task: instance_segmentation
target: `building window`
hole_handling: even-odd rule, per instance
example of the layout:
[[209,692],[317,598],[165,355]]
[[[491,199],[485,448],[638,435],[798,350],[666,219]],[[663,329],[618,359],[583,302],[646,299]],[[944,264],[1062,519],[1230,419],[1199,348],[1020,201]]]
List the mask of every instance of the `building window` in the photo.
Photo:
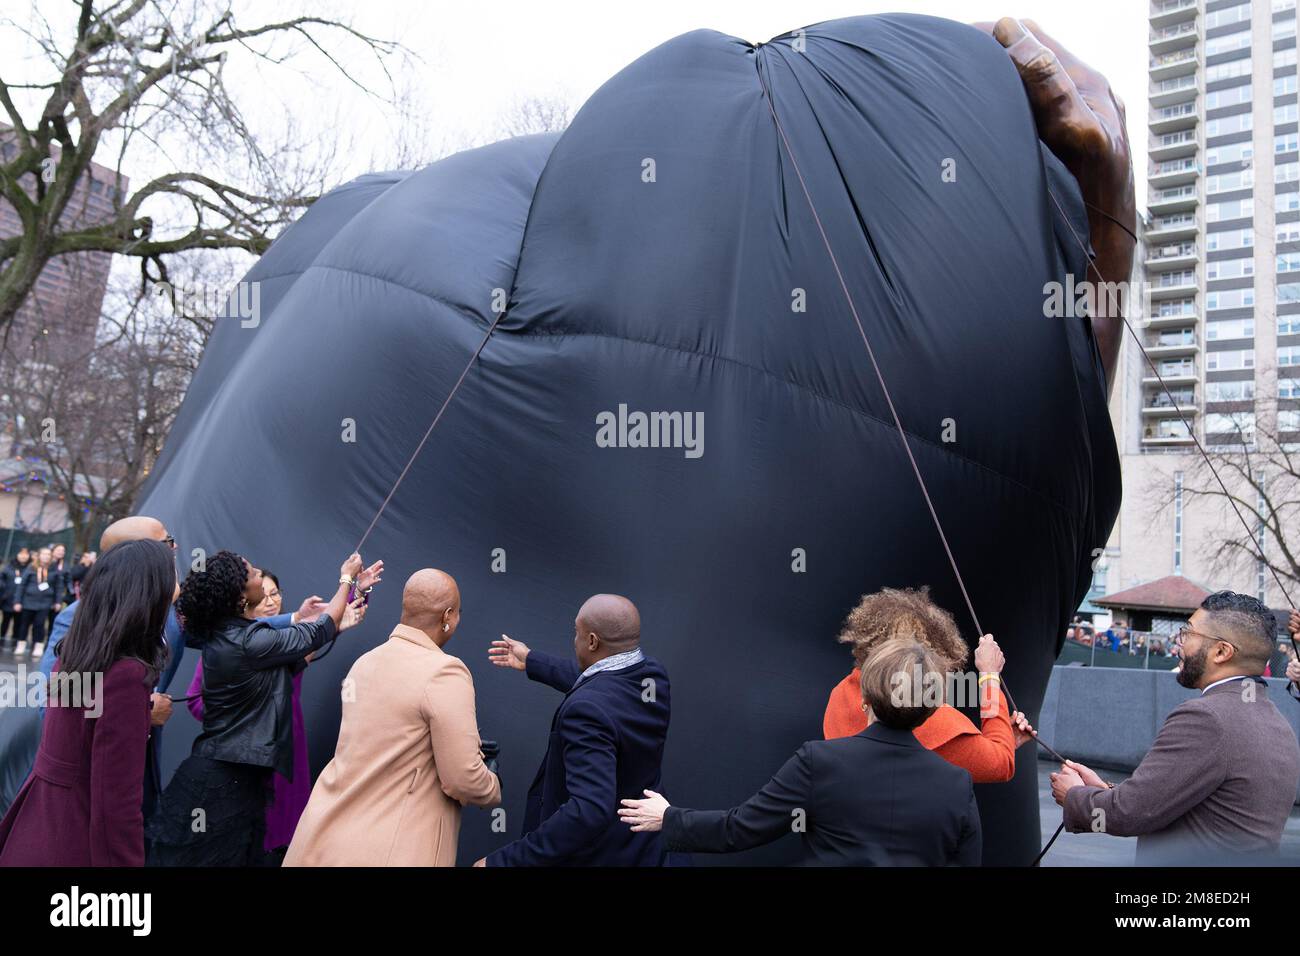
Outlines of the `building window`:
[[1254,336],[1254,318],[1216,321],[1206,323],[1206,340],[1212,340],[1242,338],[1249,338]]
[[1206,435],[1227,436],[1234,440],[1239,439],[1246,443],[1252,442],[1255,423],[1255,415],[1251,412],[1230,414],[1208,413],[1205,417],[1204,427]]
[[1263,518],[1266,509],[1265,488],[1266,476],[1259,473],[1258,478],[1259,492],[1257,502],[1258,521],[1256,538],[1260,556],[1257,560],[1257,599],[1262,603],[1267,603],[1266,594],[1266,575],[1267,567],[1264,560],[1265,548],[1265,536],[1266,530]]
[[1182,574],[1183,540],[1183,471],[1176,471],[1174,477],[1175,482],[1174,503],[1174,574]]
[[1219,402],[1253,400],[1255,383],[1251,381],[1229,381],[1227,382],[1207,382],[1205,386],[1205,396],[1207,402]]

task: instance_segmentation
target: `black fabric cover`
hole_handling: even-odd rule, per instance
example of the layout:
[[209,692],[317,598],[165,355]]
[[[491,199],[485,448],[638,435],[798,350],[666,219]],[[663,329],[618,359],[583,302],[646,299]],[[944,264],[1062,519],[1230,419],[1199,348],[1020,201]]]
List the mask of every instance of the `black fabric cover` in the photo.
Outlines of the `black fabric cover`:
[[[355,657],[387,638],[409,572],[436,565],[460,581],[464,620],[449,649],[473,670],[482,736],[500,740],[508,834],[493,833],[486,813],[467,810],[461,835],[462,864],[517,836],[527,787],[543,753],[557,694],[486,662],[487,643],[503,632],[550,652],[571,653],[574,611],[592,592],[630,596],[643,613],[643,648],[671,673],[674,710],[664,767],[665,794],[679,806],[726,807],[750,795],[806,739],[819,737],[826,697],[852,664],[836,633],[859,595],[886,586],[929,585],[972,642],[977,639],[806,200],[780,143],[759,79],[764,78],[885,375],[983,625],[1007,650],[1009,683],[1022,708],[1037,712],[1066,621],[1087,588],[1092,549],[1104,544],[1118,508],[1120,481],[1096,346],[1085,320],[1044,318],[1044,284],[1084,270],[1084,255],[1067,230],[1088,234],[1077,186],[1040,144],[1016,69],[996,42],[963,24],[907,14],[826,22],[758,46],[711,31],[691,32],[654,49],[604,84],[563,134],[518,138],[455,155],[415,172],[365,176],[322,197],[246,277],[261,284],[261,324],[221,320],[138,511],[162,518],[179,540],[183,568],[192,549],[232,548],[280,574],[289,610],[309,592],[326,593],[493,318],[493,289],[508,291],[508,311],[363,550],[389,567],[366,623],[308,671],[303,688],[314,773],[332,756],[340,710],[339,682]],[[1026,748],[1014,783],[980,788],[987,862],[1028,863],[1040,846],[1035,764]],[[681,448],[598,448],[597,415],[628,410],[704,412],[704,455],[689,459]],[[165,779],[187,752],[196,726],[179,710],[166,735]],[[791,839],[726,862],[790,862],[797,854]],[[182,694],[196,655],[189,651],[171,693]],[[805,549],[806,572],[792,571],[792,549]],[[343,419],[356,420],[356,442],[342,441]],[[495,548],[506,551],[506,573],[491,570]],[[795,288],[806,291],[806,312],[791,309]],[[944,419],[955,421],[956,441],[943,442]]]

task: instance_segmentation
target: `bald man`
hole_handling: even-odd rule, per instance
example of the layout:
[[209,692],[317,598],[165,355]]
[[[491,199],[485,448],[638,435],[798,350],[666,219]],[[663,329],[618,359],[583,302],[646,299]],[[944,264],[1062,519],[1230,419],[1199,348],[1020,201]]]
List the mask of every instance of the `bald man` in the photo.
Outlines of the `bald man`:
[[[151,698],[151,725],[150,746],[147,751],[143,810],[146,820],[152,814],[162,787],[160,768],[163,726],[172,716],[172,701],[167,692],[184,656],[185,634],[173,610],[168,613],[163,637],[169,651]],[[157,540],[175,548],[175,540],[161,521],[151,516],[132,515],[112,523],[101,533],[100,544],[101,554],[124,542],[138,540]],[[56,616],[48,649],[41,662],[40,669],[48,685],[57,656],[58,645],[69,629],[80,603],[75,600]],[[264,618],[273,628],[287,627],[301,618],[319,614],[319,598],[307,598],[296,612]],[[39,741],[39,723],[28,737],[31,753],[26,766],[31,767]],[[17,792],[9,793],[8,772],[0,774],[0,784],[4,784],[3,802],[5,806]],[[4,756],[0,754],[0,769],[7,770]]]
[[[169,614],[164,636],[170,652],[152,696],[150,745],[146,753],[146,771],[143,809],[146,819],[152,811],[161,788],[159,765],[162,726],[171,717],[172,705],[165,692],[175,674],[183,653],[182,634],[173,614]],[[0,733],[0,812],[7,808],[33,766],[39,742],[44,709],[39,707],[23,727]],[[113,522],[101,533],[100,550],[106,552],[116,545],[132,540],[158,540],[174,546],[174,541],[161,521],[150,516],[134,515]],[[57,659],[58,645],[69,630],[80,602],[74,601],[56,615],[51,631],[48,646],[41,658],[39,669],[47,688]]]
[[[121,543],[137,540],[153,540],[165,542],[174,547],[174,541],[161,521],[150,516],[134,515],[113,522],[101,533],[100,548],[102,553]],[[152,719],[154,726],[162,726],[171,715],[171,703],[164,693],[171,681],[183,653],[179,629],[169,614],[168,628],[165,635],[170,651],[154,692]],[[74,601],[61,611],[55,620],[51,632],[48,652],[43,657],[40,669],[48,681],[56,661],[58,645],[66,634],[75,616],[79,601]]]
[[335,754],[316,782],[285,859],[284,866],[454,866],[456,857],[462,805],[493,806],[501,801],[499,778],[485,766],[476,719],[474,686],[464,662],[444,651],[460,622],[460,594],[454,578],[436,569],[422,569],[410,577],[404,588],[401,620],[387,641],[356,660],[342,686],[342,718]]
[[617,812],[622,798],[641,798],[646,790],[659,791],[660,771],[670,716],[668,675],[662,665],[644,655],[640,647],[640,616],[633,602],[622,596],[599,593],[583,604],[575,620],[574,661],[551,657],[505,635],[489,649],[489,659],[497,666],[524,671],[530,679],[551,685],[565,695],[552,721],[548,749],[528,794],[522,836],[475,864],[489,866],[662,866],[665,855],[659,833],[634,832],[619,823]]

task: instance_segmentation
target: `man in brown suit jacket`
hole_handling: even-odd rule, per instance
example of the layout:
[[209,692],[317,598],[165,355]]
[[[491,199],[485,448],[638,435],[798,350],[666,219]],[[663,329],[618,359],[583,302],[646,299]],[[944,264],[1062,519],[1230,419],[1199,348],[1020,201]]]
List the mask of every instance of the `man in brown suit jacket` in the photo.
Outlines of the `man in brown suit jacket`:
[[467,666],[442,650],[459,623],[460,595],[454,579],[440,571],[425,568],[413,574],[404,587],[402,618],[389,640],[357,659],[344,682],[342,718],[335,756],[319,776],[284,861],[285,866],[454,866],[462,805],[491,806],[500,803],[500,782],[484,763],[476,721],[474,687]]
[[1225,591],[1209,595],[1175,639],[1182,661],[1178,682],[1202,694],[1177,706],[1169,715],[1148,754],[1127,781],[1110,788],[1091,769],[1071,761],[1051,776],[1053,793],[1071,832],[1093,831],[1138,838],[1136,860],[1139,865],[1199,865],[1262,862],[1275,855],[1300,782],[1300,746],[1290,726],[1267,696],[1267,686],[1260,677],[1271,654],[1276,623],[1269,609],[1253,597]]

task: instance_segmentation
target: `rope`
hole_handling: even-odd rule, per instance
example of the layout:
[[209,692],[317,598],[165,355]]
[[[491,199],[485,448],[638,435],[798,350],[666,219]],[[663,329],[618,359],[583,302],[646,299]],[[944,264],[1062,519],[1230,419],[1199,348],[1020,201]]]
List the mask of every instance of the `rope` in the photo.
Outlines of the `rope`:
[[461,373],[418,444],[412,453],[353,551],[359,552],[390,502],[398,487],[407,474],[463,382],[505,313],[503,309],[496,315],[478,346],[473,352]]
[[[763,71],[756,61],[756,71],[775,126],[805,198],[867,353],[915,477],[977,633],[982,635],[984,632],[921,471],[912,450],[886,381],[857,310],[837,259],[778,114]],[[1065,757],[1034,734],[1033,740],[1054,758],[1065,764]],[[1037,865],[1059,835],[1064,826],[1064,822],[1040,852],[1031,865]],[[999,683],[1013,712],[1019,710],[1005,681],[999,675]]]
[[[1289,607],[1295,607],[1289,593],[1273,565],[1267,560],[1262,549],[1255,541],[1255,537],[1238,506],[1191,425],[1181,411],[1178,403],[1133,327],[1121,311],[1120,319],[1138,347],[1145,361],[1165,394],[1169,399],[1178,419],[1182,423],[1242,525],[1247,537],[1258,549],[1257,559],[1267,567]],[[1104,280],[1088,252],[1087,248],[1069,220],[1056,196],[1049,188],[1048,193],[1071,234],[1084,253],[1090,267],[1100,280]],[[1291,645],[1300,653],[1295,636],[1290,634]]]

